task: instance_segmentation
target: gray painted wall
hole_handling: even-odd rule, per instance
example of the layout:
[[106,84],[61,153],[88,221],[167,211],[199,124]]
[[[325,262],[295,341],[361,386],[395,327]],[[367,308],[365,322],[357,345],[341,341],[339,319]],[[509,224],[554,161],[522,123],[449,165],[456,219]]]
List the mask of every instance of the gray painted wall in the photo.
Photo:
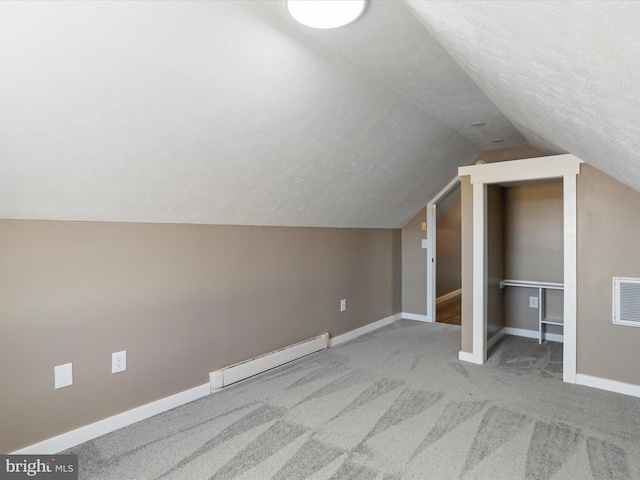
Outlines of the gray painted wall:
[[[4,341],[0,352],[0,375],[3,393],[0,397],[0,452],[9,452],[138,406],[208,382],[208,372],[323,333],[338,335],[401,311],[401,238],[399,230],[216,226],[193,225],[2,220],[0,224],[0,323]],[[53,366],[73,362],[74,386],[54,390]],[[127,372],[111,375],[111,352],[127,350]],[[339,313],[339,299],[348,299],[348,311]]]
[[488,279],[487,292],[487,339],[490,339],[505,326],[504,313],[504,292],[500,287],[499,283],[504,278],[505,270],[504,227],[505,223],[504,218],[504,189],[497,185],[487,185],[487,275]]
[[[505,225],[504,235],[505,278],[521,280],[553,282],[563,282],[563,240],[564,236],[563,217],[563,185],[559,182],[512,186],[505,189],[504,217]],[[529,307],[529,297],[538,295],[537,289],[507,287],[504,291],[504,303],[506,326],[538,331],[538,310]],[[563,296],[561,291],[547,291],[547,300],[546,317],[562,318]],[[548,326],[547,331],[551,333],[562,333],[562,327]]]
[[[437,225],[436,240],[437,244],[436,297],[461,288],[461,234],[460,219],[461,215],[460,200],[460,187],[457,187],[438,204],[437,213]],[[414,218],[402,228],[402,308],[403,312],[426,315],[427,267],[427,257],[426,250],[421,248],[421,240],[426,238],[426,232],[421,229],[422,223],[426,221],[426,208],[422,208]]]
[[422,315],[426,315],[427,267],[427,257],[426,250],[421,248],[421,240],[426,238],[426,231],[421,231],[421,224],[426,221],[426,208],[422,208],[418,214],[402,228],[402,311],[404,312]]
[[640,328],[612,324],[612,276],[640,277],[640,225],[637,220],[640,209],[640,193],[588,165],[584,164],[578,177],[577,203],[578,225],[578,286],[577,337],[577,373],[640,385],[640,371],[637,367],[640,344]]
[[546,155],[544,152],[530,145],[524,145],[524,146],[504,148],[484,151],[476,158],[474,162],[482,161],[486,163],[490,163],[514,160],[521,159],[541,157]]
[[436,298],[457,290],[461,288],[461,207],[460,186],[458,185],[437,204],[436,213],[436,247],[437,251],[436,278]]

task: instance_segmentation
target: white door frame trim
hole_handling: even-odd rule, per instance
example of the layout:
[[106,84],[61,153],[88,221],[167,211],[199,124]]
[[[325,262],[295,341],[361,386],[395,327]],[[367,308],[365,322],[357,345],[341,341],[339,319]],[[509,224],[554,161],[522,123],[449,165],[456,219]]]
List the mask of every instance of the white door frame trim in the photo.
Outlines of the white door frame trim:
[[473,207],[473,267],[472,271],[473,285],[473,363],[482,364],[487,360],[487,298],[487,255],[487,183],[472,183]]
[[553,156],[486,164],[473,165],[459,168],[459,176],[470,176],[473,193],[473,352],[464,359],[481,365],[486,361],[487,349],[486,341],[487,323],[487,267],[486,263],[487,215],[486,196],[487,184],[561,178],[563,182],[564,228],[564,307],[563,380],[572,383],[576,382],[577,260],[577,176],[580,172],[580,164],[585,162],[573,155],[567,154]]
[[436,205],[459,184],[459,177],[454,177],[427,205],[426,212],[427,234],[427,321],[431,322],[435,322],[436,318],[436,261]]

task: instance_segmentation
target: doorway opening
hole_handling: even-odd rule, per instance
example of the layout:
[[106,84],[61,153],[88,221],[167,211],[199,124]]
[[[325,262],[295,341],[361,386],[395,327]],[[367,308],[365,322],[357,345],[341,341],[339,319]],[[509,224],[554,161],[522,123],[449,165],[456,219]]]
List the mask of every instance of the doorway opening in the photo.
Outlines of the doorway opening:
[[426,211],[427,231],[427,314],[429,321],[461,325],[461,190],[457,176],[428,203]]
[[461,360],[482,364],[487,360],[487,353],[489,273],[488,254],[489,233],[488,194],[489,186],[506,183],[539,181],[553,179],[561,179],[563,187],[563,242],[562,251],[564,300],[562,308],[564,324],[563,363],[563,380],[572,383],[576,382],[576,312],[577,308],[576,235],[576,177],[580,172],[582,160],[572,155],[571,154],[464,167],[459,168],[460,176],[468,176],[471,189],[472,237],[470,281],[468,288],[463,272],[463,302],[466,294],[472,297],[470,315],[463,314],[463,346],[465,342],[465,329],[471,328],[471,352],[462,350],[459,356]]
[[461,325],[461,260],[462,256],[461,247],[461,188],[459,182],[436,205],[436,243],[438,250],[435,263],[436,313],[435,318],[436,322],[457,325]]
[[[486,262],[487,280],[487,346],[488,352],[505,334],[537,339],[540,344],[544,341],[563,342],[563,234],[563,182],[559,179],[539,181],[493,184],[487,185],[487,258]],[[553,346],[545,344],[543,350],[554,351],[552,370],[561,372],[562,358],[562,345]],[[532,356],[539,349],[534,346],[534,342],[525,342],[531,349],[524,349]]]

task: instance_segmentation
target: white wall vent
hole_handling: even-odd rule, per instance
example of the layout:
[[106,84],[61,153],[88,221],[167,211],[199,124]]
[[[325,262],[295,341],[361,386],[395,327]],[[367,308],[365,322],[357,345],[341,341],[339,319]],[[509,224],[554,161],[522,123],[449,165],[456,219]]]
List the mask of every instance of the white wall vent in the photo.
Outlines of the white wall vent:
[[613,323],[616,324],[640,327],[640,279],[634,278],[613,277]]

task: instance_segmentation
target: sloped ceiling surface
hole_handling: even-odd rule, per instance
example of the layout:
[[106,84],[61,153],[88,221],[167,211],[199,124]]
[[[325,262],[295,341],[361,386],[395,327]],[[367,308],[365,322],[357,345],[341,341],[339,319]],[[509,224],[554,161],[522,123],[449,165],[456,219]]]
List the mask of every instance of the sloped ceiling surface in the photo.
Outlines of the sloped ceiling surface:
[[[495,133],[503,136],[507,145],[526,143],[523,137],[400,2],[372,2],[363,18],[332,37],[294,24],[283,12],[284,2],[215,1],[211,2],[0,2],[0,218],[351,227],[400,227],[455,175],[457,166],[470,163]],[[468,125],[476,120],[487,121],[486,132],[474,131]]]
[[[418,0],[370,1],[363,17],[349,26],[328,32],[298,26],[287,14],[284,0],[272,1],[158,2],[0,2],[0,218],[351,227],[400,227],[455,175],[457,166],[470,163],[480,151],[491,147],[531,144],[548,153],[570,152],[640,191],[640,94],[640,1],[450,2]],[[483,128],[470,127],[474,121],[487,122]]]
[[[459,133],[484,150],[496,148],[493,139],[501,139],[500,147],[518,146],[527,142],[523,137],[466,73],[400,1],[374,1],[368,3],[366,13],[361,19],[345,28],[330,30],[307,28],[299,25],[287,14],[285,1],[271,1],[262,3],[278,16],[356,66],[384,83]],[[485,126],[478,128],[471,125],[475,120],[485,122]]]
[[640,189],[640,1],[565,1],[525,2],[493,1],[451,2],[408,0],[407,4],[420,20],[527,139],[532,144],[550,153],[570,152],[635,189]]

